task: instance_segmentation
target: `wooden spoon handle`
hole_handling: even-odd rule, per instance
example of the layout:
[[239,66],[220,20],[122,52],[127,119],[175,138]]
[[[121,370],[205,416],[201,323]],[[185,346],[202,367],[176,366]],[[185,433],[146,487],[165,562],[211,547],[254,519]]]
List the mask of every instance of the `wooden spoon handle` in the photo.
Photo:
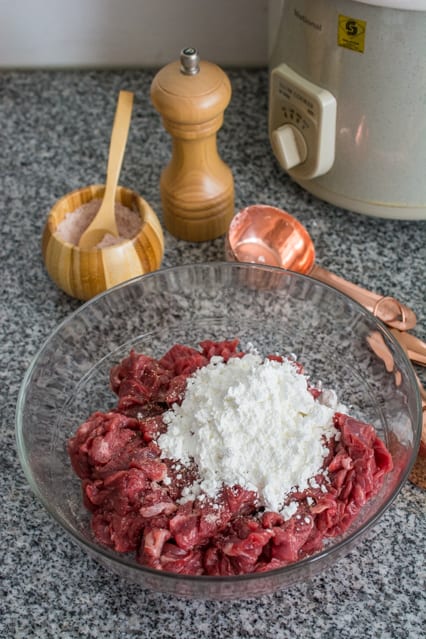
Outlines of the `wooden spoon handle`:
[[119,237],[115,214],[115,197],[130,126],[133,102],[133,93],[126,91],[120,91],[117,103],[110,143],[107,168],[106,185],[101,205],[94,218],[81,236],[78,244],[81,249],[89,249],[95,247],[106,233]]
[[106,181],[106,189],[104,199],[114,197],[120,173],[128,136],[132,112],[133,102],[133,93],[121,90],[119,94],[111,137],[109,151]]
[[392,297],[382,296],[349,282],[343,278],[336,275],[315,264],[310,273],[312,277],[330,285],[357,301],[371,312],[388,326],[402,330],[412,329],[416,324],[416,316],[413,311]]

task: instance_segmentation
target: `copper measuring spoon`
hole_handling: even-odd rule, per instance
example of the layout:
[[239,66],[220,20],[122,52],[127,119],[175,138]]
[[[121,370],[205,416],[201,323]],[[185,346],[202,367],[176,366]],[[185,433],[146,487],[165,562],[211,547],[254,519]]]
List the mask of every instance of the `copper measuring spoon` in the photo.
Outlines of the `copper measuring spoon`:
[[414,312],[391,296],[382,296],[349,282],[342,278],[315,264],[315,250],[313,242],[308,232],[302,224],[288,213],[275,207],[266,205],[251,205],[239,212],[232,220],[226,237],[226,250],[228,259],[276,266],[305,274],[330,285],[357,301],[390,327],[403,331],[414,327],[416,323],[416,316]]

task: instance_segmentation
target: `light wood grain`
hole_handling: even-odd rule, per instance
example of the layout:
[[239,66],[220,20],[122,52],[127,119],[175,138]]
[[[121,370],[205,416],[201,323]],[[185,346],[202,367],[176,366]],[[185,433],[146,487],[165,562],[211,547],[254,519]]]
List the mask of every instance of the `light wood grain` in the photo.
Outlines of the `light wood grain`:
[[115,206],[116,192],[130,126],[134,96],[132,92],[121,90],[119,93],[111,137],[108,158],[106,181],[104,195],[99,209],[89,225],[79,239],[79,247],[87,249],[97,245],[107,233],[115,237],[119,236],[115,213]]
[[148,203],[133,191],[122,187],[117,188],[116,199],[128,208],[141,213],[142,228],[136,237],[119,244],[103,248],[82,249],[63,240],[56,231],[64,217],[92,199],[102,198],[105,189],[105,185],[92,185],[67,194],[56,203],[50,212],[44,229],[42,241],[42,254],[48,274],[58,287],[70,295],[82,300],[87,300],[115,285],[137,276],[156,270],[160,267],[164,253],[164,240],[162,228],[158,218]]
[[180,73],[179,62],[174,62],[163,68],[155,77],[151,86],[151,99],[156,109],[162,115],[164,126],[172,137],[172,155],[169,163],[161,173],[160,189],[165,226],[177,238],[195,242],[210,240],[225,234],[234,214],[234,182],[231,170],[219,156],[216,135],[223,123],[224,111],[231,98],[231,87],[228,77],[219,67],[208,62],[200,62],[200,72],[192,77]]

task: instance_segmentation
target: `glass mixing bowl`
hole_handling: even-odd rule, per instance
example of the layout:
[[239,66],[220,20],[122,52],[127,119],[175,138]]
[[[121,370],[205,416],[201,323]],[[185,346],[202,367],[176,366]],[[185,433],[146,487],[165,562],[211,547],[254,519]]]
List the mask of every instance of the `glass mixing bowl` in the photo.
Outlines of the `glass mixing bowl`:
[[[404,353],[384,325],[358,304],[336,290],[308,277],[272,267],[233,263],[206,263],[160,270],[132,280],[102,294],[85,304],[58,326],[39,351],[27,372],[21,388],[17,409],[17,443],[20,459],[30,486],[47,510],[75,541],[105,566],[144,587],[188,597],[227,599],[265,594],[307,578],[332,565],[353,548],[390,505],[406,480],[416,457],[420,439],[421,405],[413,370]],[[131,555],[121,555],[97,543],[92,536],[88,513],[83,505],[80,482],[72,470],[66,448],[67,440],[93,411],[114,406],[115,398],[109,388],[109,370],[133,349],[158,358],[177,342],[195,346],[204,339],[220,340],[240,337],[242,349],[252,343],[263,354],[274,352],[295,354],[314,383],[320,380],[324,387],[335,389],[341,402],[348,406],[350,414],[373,424],[392,454],[394,465],[377,496],[368,503],[346,533],[329,541],[322,551],[298,562],[274,571],[229,577],[190,576],[157,571],[141,566]]]

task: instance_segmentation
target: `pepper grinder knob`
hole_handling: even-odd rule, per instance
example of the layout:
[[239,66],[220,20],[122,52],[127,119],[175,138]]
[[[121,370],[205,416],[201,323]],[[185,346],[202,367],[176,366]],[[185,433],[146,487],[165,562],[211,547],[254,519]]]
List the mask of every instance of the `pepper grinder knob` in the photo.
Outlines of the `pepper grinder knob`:
[[165,66],[155,76],[151,85],[151,101],[161,116],[165,129],[172,135],[172,155],[169,163],[162,171],[160,179],[160,190],[165,227],[177,238],[194,242],[210,240],[225,234],[234,214],[234,183],[231,170],[219,156],[217,148],[217,132],[223,124],[224,112],[231,98],[231,87],[228,77],[217,65],[201,60],[197,50],[191,47],[181,50],[180,59]]
[[197,50],[191,47],[187,47],[181,51],[180,58],[181,65],[180,69],[183,74],[188,75],[194,75],[200,72],[200,68],[199,63],[201,59]]

